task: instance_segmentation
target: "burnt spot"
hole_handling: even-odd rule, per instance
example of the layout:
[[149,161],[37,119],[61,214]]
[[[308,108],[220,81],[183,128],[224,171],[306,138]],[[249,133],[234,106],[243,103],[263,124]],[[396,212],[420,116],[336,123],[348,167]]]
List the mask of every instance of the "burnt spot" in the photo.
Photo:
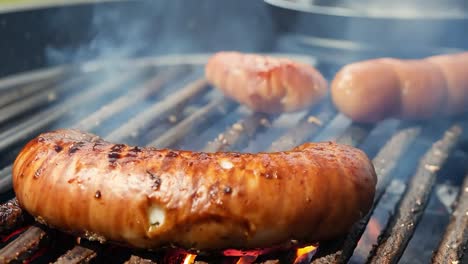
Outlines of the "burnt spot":
[[231,194],[232,192],[232,188],[230,186],[226,186],[223,190],[225,194]]
[[75,146],[71,146],[69,150],[69,154],[72,154],[78,151],[79,149],[79,147]]
[[54,148],[54,150],[58,153],[62,151],[63,149],[63,147],[59,145],[55,145]]
[[231,156],[237,158],[241,156],[240,153],[234,153],[230,154],[233,155]]
[[84,142],[79,142],[72,144],[72,146],[70,148],[68,152],[70,153],[68,154],[72,154],[78,151],[84,144]]
[[115,163],[120,157],[121,159],[121,157],[120,153],[112,152],[111,151],[108,155],[108,159],[111,164]]
[[99,142],[95,142],[92,148],[94,152],[99,146],[105,145],[103,143]]
[[188,165],[188,166],[192,167],[190,166],[193,166],[193,162],[191,160]]
[[167,158],[174,158],[178,156],[178,153],[171,151],[169,151],[166,155]]
[[99,190],[97,190],[94,196],[96,199],[100,199],[102,195],[101,196],[101,191]]
[[152,185],[152,189],[155,190],[159,190],[162,181],[158,176],[154,181]]
[[137,146],[134,147],[129,149],[126,156],[129,157],[137,157],[138,155],[138,153],[142,152],[142,149]]
[[133,152],[128,152],[126,155],[126,157],[134,157],[132,158],[137,157],[137,154]]
[[129,150],[129,152],[133,152],[137,153],[142,152],[142,149],[137,146],[134,147]]
[[151,186],[153,190],[159,190],[160,186],[161,186],[162,182],[161,178],[153,173],[151,171],[147,170],[147,174],[148,174],[152,182],[152,184]]
[[116,144],[112,146],[111,150],[112,152],[116,152],[118,153],[122,151],[122,149],[126,146],[123,144]]
[[34,174],[33,177],[34,179],[38,179],[41,175],[43,170],[42,167],[38,169],[37,169]]
[[111,159],[118,159],[122,156],[118,153],[112,152],[108,154],[108,158]]

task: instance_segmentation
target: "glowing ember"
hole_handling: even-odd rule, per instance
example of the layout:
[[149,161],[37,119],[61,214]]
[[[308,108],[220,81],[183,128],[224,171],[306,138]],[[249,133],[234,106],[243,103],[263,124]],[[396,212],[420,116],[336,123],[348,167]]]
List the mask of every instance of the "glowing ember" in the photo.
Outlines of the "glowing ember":
[[49,249],[45,247],[43,248],[42,248],[35,252],[30,258],[23,261],[23,264],[29,264],[31,263],[38,258],[45,254],[48,250]]
[[371,220],[369,222],[369,232],[370,238],[372,241],[376,241],[378,236],[379,236],[380,232],[382,228],[377,220],[373,218],[371,218]]
[[267,248],[261,249],[241,250],[233,249],[229,249],[225,250],[222,252],[224,256],[235,256],[239,257],[244,256],[256,256],[263,255],[278,251],[284,250],[288,248],[289,247],[283,246],[276,246],[274,247]]
[[170,263],[189,264],[193,264],[197,255],[189,252],[182,249],[176,248],[167,251],[162,262],[163,263]]
[[187,254],[185,257],[183,264],[193,264],[197,255],[193,254]]
[[312,258],[315,254],[318,248],[318,245],[311,245],[306,247],[298,248],[296,251],[296,258],[294,262],[294,264],[309,263],[311,263],[310,262]]
[[376,242],[379,235],[382,229],[379,219],[372,217],[369,221],[366,230],[361,238],[358,242],[358,247],[371,248],[372,245]]
[[20,228],[14,231],[6,236],[1,238],[1,240],[3,243],[9,241],[9,240],[17,235],[21,234],[23,232],[28,228],[29,228],[29,226],[25,226],[25,227]]

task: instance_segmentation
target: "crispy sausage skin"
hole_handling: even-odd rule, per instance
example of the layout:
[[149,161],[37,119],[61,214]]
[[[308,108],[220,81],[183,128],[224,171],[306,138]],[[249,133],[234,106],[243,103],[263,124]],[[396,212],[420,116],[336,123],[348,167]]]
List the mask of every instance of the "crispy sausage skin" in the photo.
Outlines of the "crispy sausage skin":
[[254,111],[268,113],[276,113],[297,111],[311,106],[319,101],[327,94],[328,86],[327,82],[321,74],[311,66],[303,63],[295,62],[289,59],[265,56],[253,54],[245,54],[237,52],[219,52],[212,56],[209,60],[206,66],[205,71],[206,78],[216,87],[220,89],[224,94],[245,105]]
[[42,134],[28,143],[16,159],[13,170],[14,189],[20,205],[40,222],[67,232],[102,241],[111,241],[141,248],[154,248],[173,245],[202,250],[210,250],[228,248],[251,248],[271,246],[293,239],[306,242],[331,239],[343,234],[362,216],[366,214],[371,206],[375,192],[376,176],[372,163],[362,151],[348,146],[331,143],[307,143],[287,152],[247,154],[233,153],[201,153],[163,149],[133,147],[121,144],[111,144],[93,135],[73,130],[59,130]]
[[389,58],[376,59],[354,63],[344,66],[336,75],[331,85],[331,93],[333,102],[340,111],[355,121],[362,122],[376,122],[388,118],[394,117],[403,119],[418,120],[428,119],[438,115],[452,115],[467,111],[468,104],[468,52],[459,54],[441,55],[418,60],[401,60]]

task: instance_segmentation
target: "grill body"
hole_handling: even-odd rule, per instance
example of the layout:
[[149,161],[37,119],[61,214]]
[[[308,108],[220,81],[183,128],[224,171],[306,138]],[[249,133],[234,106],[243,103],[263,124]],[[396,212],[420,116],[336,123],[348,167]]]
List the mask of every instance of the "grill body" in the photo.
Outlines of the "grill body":
[[[410,263],[443,262],[448,259],[455,261],[466,251],[468,178],[465,174],[467,157],[464,151],[467,125],[464,116],[418,123],[395,120],[389,120],[373,125],[353,123],[335,110],[329,99],[310,109],[297,113],[278,115],[269,115],[254,113],[225,97],[203,79],[203,68],[209,54],[192,54],[117,61],[97,61],[74,66],[64,66],[21,74],[0,80],[0,128],[0,152],[3,158],[0,162],[0,189],[4,203],[0,209],[1,232],[4,236],[0,256],[3,261],[22,260],[37,256],[34,263],[51,262],[63,263],[114,262],[141,263],[164,262],[169,253],[163,250],[152,253],[98,244],[82,240],[78,244],[76,239],[37,224],[15,204],[11,187],[11,163],[24,143],[41,132],[58,128],[71,127],[94,133],[114,142],[203,151],[239,151],[252,152],[286,150],[307,141],[333,140],[361,148],[372,158],[379,178],[374,208],[371,213],[356,224],[348,235],[340,240],[322,243],[312,263],[360,263],[366,261],[370,263]],[[260,263],[290,263],[292,254],[282,253],[256,259]],[[289,54],[288,56],[314,65],[324,72],[330,70],[313,57]],[[199,256],[196,261],[214,262],[221,259]]]

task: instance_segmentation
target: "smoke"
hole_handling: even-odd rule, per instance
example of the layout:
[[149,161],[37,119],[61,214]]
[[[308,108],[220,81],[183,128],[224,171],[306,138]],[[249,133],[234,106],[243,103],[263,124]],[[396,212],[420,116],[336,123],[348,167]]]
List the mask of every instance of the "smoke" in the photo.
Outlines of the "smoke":
[[75,25],[68,29],[70,34],[77,32],[86,36],[80,43],[71,43],[59,46],[52,44],[46,48],[46,59],[50,65],[106,58],[113,59],[141,56],[181,53],[210,52],[225,49],[231,49],[249,51],[267,50],[272,43],[273,28],[271,19],[265,4],[261,1],[237,0],[222,1],[212,0],[189,1],[177,0],[160,1],[127,1],[109,4],[101,4],[93,6],[89,17],[83,19],[82,26],[78,26],[72,22],[75,18],[72,10],[68,9],[61,10],[58,14],[50,18],[51,27],[56,28],[62,25]]

